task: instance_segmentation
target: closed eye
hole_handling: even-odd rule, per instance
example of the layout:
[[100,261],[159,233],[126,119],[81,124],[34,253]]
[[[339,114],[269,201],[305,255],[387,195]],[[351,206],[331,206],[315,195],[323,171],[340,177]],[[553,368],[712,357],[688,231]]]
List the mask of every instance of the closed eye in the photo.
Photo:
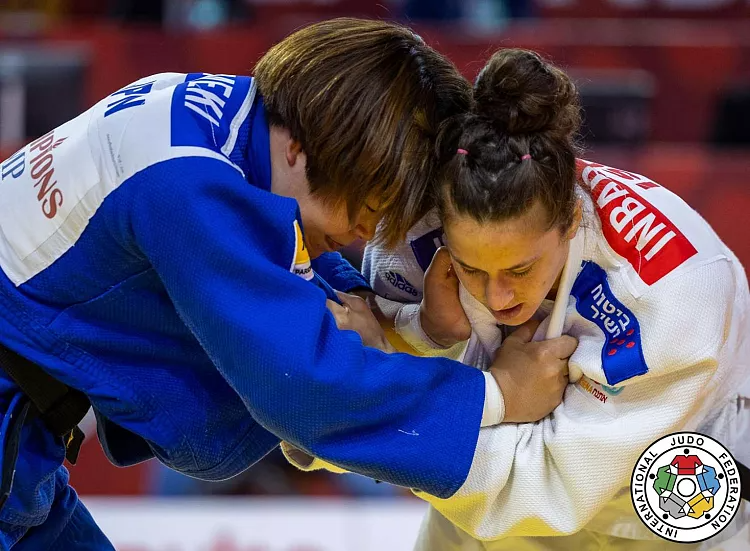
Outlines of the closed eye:
[[510,272],[508,273],[512,276],[510,277],[521,278],[527,276],[533,269],[533,265],[521,271],[515,271]]
[[460,268],[461,266],[462,271],[468,275],[475,275],[481,272],[480,271],[480,270],[464,267],[466,266],[459,264]]

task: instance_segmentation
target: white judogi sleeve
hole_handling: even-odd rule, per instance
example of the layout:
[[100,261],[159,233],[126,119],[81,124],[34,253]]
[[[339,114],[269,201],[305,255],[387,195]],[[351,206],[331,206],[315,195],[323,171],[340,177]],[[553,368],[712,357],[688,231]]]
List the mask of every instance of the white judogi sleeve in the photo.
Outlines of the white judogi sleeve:
[[[511,536],[543,536],[569,534],[582,529],[620,490],[628,486],[633,467],[642,450],[659,437],[678,430],[694,430],[702,412],[714,402],[728,399],[716,394],[730,372],[748,370],[747,285],[743,277],[737,278],[733,261],[718,260],[662,281],[639,298],[620,298],[640,322],[643,358],[649,371],[607,388],[595,381],[604,381],[601,328],[576,313],[573,297],[564,332],[579,337],[579,346],[570,362],[584,374],[577,384],[568,386],[563,402],[548,418],[533,424],[506,424],[481,430],[474,461],[466,482],[452,498],[443,500],[419,493],[443,515],[474,538],[488,540]],[[546,323],[538,329],[543,336]]]

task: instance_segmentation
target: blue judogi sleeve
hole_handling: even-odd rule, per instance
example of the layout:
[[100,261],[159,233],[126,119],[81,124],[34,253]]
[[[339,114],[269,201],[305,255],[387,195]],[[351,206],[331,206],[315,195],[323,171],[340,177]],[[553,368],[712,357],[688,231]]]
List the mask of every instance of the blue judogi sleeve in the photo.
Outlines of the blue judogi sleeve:
[[[159,275],[178,312],[229,384],[239,395],[254,418],[268,430],[309,453],[354,472],[443,497],[450,497],[464,483],[473,458],[483,410],[485,381],[480,371],[450,360],[418,358],[401,354],[390,355],[365,347],[355,332],[339,331],[325,304],[324,292],[294,273],[296,202],[253,187],[227,163],[205,158],[180,158],[160,163],[133,176],[120,196],[135,254],[145,255]],[[198,415],[187,408],[174,416]]]
[[369,284],[359,271],[357,271],[339,252],[325,253],[312,261],[312,266],[315,271],[335,289],[340,291],[347,292],[357,289],[371,290]]

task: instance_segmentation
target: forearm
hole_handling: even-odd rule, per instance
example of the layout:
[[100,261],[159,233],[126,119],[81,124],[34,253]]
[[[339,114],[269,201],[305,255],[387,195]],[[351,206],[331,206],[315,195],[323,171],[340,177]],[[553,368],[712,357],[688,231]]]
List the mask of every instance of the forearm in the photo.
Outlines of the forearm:
[[[484,379],[478,371],[446,359],[424,359],[401,354],[387,354],[363,346],[357,334],[338,330],[321,290],[289,270],[296,253],[295,225],[297,204],[251,187],[233,169],[214,163],[181,160],[164,163],[128,186],[138,207],[128,211],[136,246],[157,272],[180,316],[251,414],[266,430],[312,454],[370,477],[448,497],[463,483],[473,457],[484,404]],[[186,191],[174,182],[189,181],[191,202],[183,202]],[[455,458],[450,464],[439,461],[439,453],[448,453]],[[185,250],[200,261],[185,263]],[[164,227],[176,228],[174,232],[163,232]],[[202,169],[202,178],[196,178],[198,168]]]

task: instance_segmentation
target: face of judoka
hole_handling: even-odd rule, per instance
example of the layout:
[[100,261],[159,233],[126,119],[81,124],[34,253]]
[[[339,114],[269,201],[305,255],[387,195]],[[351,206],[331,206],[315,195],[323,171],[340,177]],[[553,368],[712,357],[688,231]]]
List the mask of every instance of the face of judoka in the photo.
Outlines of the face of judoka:
[[380,197],[370,197],[357,213],[350,216],[345,201],[331,201],[310,193],[310,186],[306,176],[306,156],[299,143],[292,139],[286,130],[272,127],[271,136],[272,191],[276,194],[296,199],[299,205],[306,244],[311,257],[315,258],[326,252],[336,251],[359,239],[366,241],[372,239],[381,216],[379,212]]
[[530,319],[548,295],[552,298],[568,255],[569,241],[576,234],[580,221],[579,215],[571,228],[563,232],[557,227],[549,228],[547,214],[541,203],[537,202],[525,213],[515,218],[498,222],[480,222],[469,216],[448,211],[444,220],[444,229],[455,272],[463,285],[471,294],[491,311],[499,323],[514,326],[522,324]]
[[305,239],[313,259],[323,253],[339,250],[358,239],[366,241],[372,239],[375,233],[376,226],[380,219],[378,212],[376,199],[370,200],[351,220],[345,203],[333,204],[307,192],[296,197],[299,204],[304,229]]

